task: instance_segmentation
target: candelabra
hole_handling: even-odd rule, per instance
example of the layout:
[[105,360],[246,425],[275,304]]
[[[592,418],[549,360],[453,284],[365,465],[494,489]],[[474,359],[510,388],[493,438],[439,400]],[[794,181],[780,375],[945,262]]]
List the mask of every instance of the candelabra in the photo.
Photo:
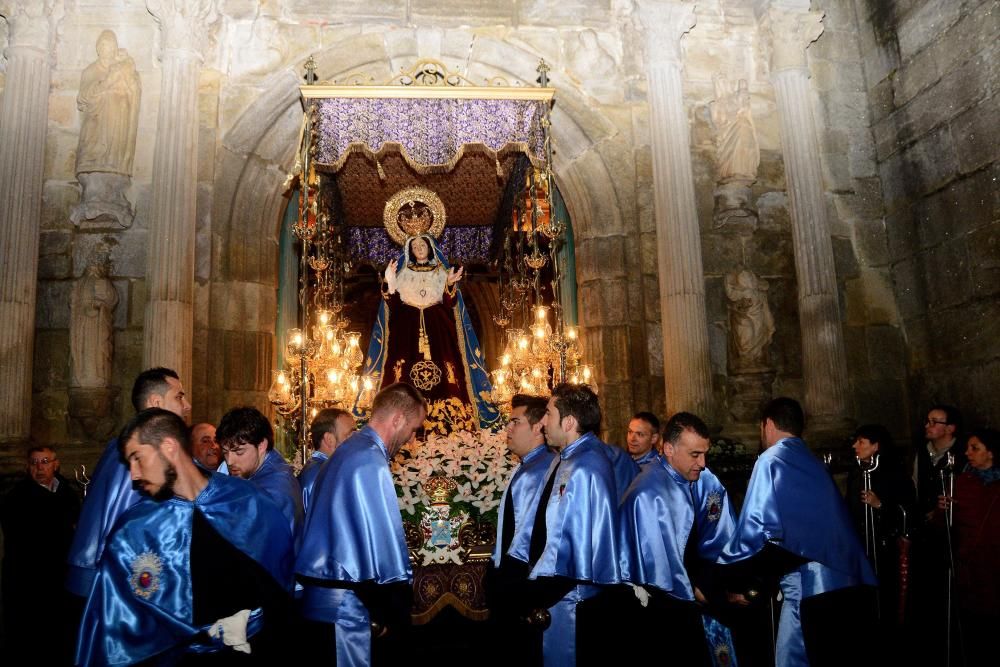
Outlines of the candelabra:
[[[546,162],[544,167],[531,169],[526,177],[524,194],[514,211],[511,231],[505,240],[500,285],[500,311],[493,319],[499,326],[506,326],[503,351],[498,359],[498,367],[491,373],[493,381],[491,400],[506,412],[513,394],[548,395],[552,387],[563,382],[593,384],[593,368],[582,362],[579,329],[564,322],[560,285],[562,277],[559,255],[567,225],[553,216],[552,196],[553,186],[550,120],[547,110],[542,125],[545,131]],[[542,272],[548,266],[551,276],[548,292],[542,290]],[[539,67],[540,85],[548,86],[547,66],[544,62]],[[547,245],[547,256],[542,249]]]
[[268,398],[287,428],[296,434],[303,464],[306,460],[309,425],[319,410],[331,407],[367,409],[370,405],[374,392],[374,380],[359,373],[363,359],[359,333],[348,331],[349,321],[342,316],[344,300],[344,279],[351,267],[343,245],[342,233],[328,211],[333,207],[322,205],[319,179],[312,162],[315,152],[315,103],[306,109],[301,144],[293,180],[299,183],[299,216],[291,231],[300,243],[299,290],[299,317],[302,327],[288,330],[283,355],[284,369],[274,371]]

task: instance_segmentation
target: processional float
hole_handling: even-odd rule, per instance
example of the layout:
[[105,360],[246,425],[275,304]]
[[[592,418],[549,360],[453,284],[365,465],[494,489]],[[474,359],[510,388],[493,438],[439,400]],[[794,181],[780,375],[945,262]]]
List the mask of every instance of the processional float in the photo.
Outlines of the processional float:
[[[344,83],[319,83],[311,57],[300,90],[304,113],[298,155],[287,185],[297,196],[298,216],[292,230],[299,243],[299,326],[288,332],[280,370],[275,371],[269,398],[297,442],[302,462],[308,455],[308,426],[317,410],[328,407],[350,409],[362,422],[380,385],[406,381],[433,398],[440,386],[464,377],[465,406],[446,403],[454,397],[430,399],[425,441],[407,445],[393,464],[415,576],[414,622],[425,622],[448,604],[471,619],[486,617],[481,585],[494,540],[496,515],[504,484],[513,467],[498,432],[513,393],[547,394],[556,382],[590,382],[593,372],[581,357],[581,333],[566,317],[562,301],[573,280],[563,272],[570,224],[555,213],[550,112],[554,97],[544,61],[538,67],[538,86],[512,84],[500,78],[479,86],[430,59],[381,83],[362,73],[343,77]],[[421,307],[419,325],[405,334],[419,339],[424,360],[387,361],[395,328],[387,322],[383,300],[365,347],[365,329],[345,315],[354,305],[347,288],[365,279],[383,283],[383,271],[393,260],[410,258],[396,246],[423,234],[441,262],[477,268],[462,279],[476,294],[480,327],[488,345],[481,346],[460,293],[454,301],[458,355],[443,361],[430,356]],[[488,362],[486,349],[496,352],[496,364]]]

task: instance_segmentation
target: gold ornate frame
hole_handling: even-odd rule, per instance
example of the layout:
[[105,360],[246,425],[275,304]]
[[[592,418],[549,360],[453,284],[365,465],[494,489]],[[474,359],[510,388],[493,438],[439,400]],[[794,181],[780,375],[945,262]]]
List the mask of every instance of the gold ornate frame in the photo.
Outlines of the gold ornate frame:
[[398,216],[400,211],[405,205],[420,202],[430,209],[432,216],[432,220],[428,229],[416,232],[422,234],[428,234],[436,239],[440,237],[446,223],[446,213],[444,205],[441,199],[435,192],[423,187],[412,187],[401,190],[388,199],[385,206],[383,216],[383,223],[389,235],[393,241],[402,246],[410,235],[415,235],[400,227]]

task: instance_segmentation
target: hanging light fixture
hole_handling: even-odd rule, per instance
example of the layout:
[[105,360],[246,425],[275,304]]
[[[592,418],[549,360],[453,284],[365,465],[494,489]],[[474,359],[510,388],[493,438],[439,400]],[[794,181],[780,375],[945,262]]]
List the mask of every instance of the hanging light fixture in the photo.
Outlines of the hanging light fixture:
[[[490,399],[504,411],[509,410],[509,402],[514,394],[549,395],[553,386],[565,382],[589,384],[596,389],[593,368],[582,362],[580,334],[578,328],[564,322],[560,285],[562,278],[559,256],[567,226],[553,215],[552,196],[552,152],[549,114],[544,117],[546,161],[544,168],[532,168],[526,177],[523,195],[515,206],[511,229],[505,241],[500,283],[500,313],[493,318],[497,324],[508,323],[504,337],[504,346],[492,375],[493,385]],[[549,289],[550,298],[547,302],[542,287],[542,272],[548,266],[551,273]],[[539,68],[541,86],[548,86],[547,65],[543,62]],[[548,248],[547,256],[543,249],[546,244]]]
[[297,163],[300,183],[298,219],[291,230],[301,244],[299,275],[299,319],[304,327],[289,329],[285,338],[287,342],[283,352],[284,368],[273,372],[268,398],[288,429],[296,433],[303,464],[306,458],[309,424],[320,409],[334,407],[349,409],[356,405],[362,409],[369,407],[374,394],[374,381],[359,374],[363,356],[358,332],[348,331],[349,323],[342,315],[344,300],[344,279],[350,268],[340,230],[320,202],[320,183],[313,164],[315,104],[310,104],[305,115],[302,141]]

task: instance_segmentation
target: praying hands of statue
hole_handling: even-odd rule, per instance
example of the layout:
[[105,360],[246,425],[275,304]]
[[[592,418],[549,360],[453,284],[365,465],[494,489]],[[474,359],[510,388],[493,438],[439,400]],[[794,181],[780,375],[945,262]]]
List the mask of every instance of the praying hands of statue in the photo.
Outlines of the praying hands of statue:
[[454,267],[449,269],[447,280],[447,284],[450,286],[458,282],[462,278],[464,271],[464,267],[460,267],[457,272]]

